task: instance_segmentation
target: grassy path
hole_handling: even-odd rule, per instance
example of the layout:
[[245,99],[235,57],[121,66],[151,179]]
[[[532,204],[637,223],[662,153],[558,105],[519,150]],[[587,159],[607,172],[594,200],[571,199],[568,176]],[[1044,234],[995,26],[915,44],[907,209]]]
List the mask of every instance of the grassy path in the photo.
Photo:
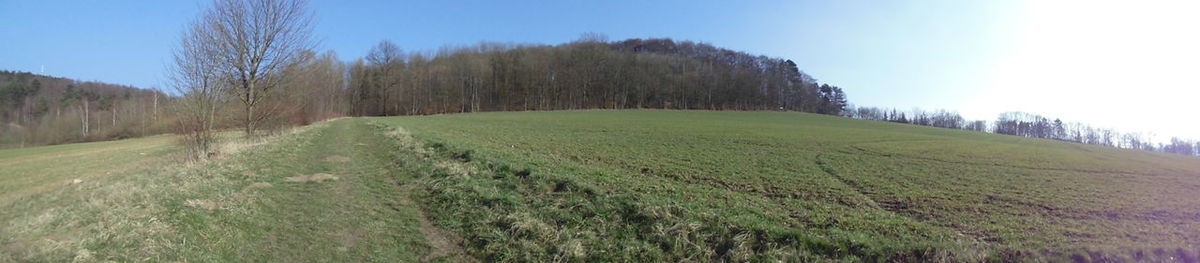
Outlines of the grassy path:
[[358,120],[341,120],[302,136],[295,142],[283,142],[277,146],[246,156],[232,170],[232,174],[241,175],[243,187],[237,189],[217,189],[216,192],[230,192],[231,198],[209,201],[192,201],[202,208],[206,202],[215,202],[213,209],[186,209],[175,215],[185,230],[187,243],[198,246],[177,251],[183,258],[222,261],[338,262],[355,261],[422,261],[457,260],[463,255],[458,245],[427,221],[408,196],[410,178],[398,175],[394,171],[396,163],[389,158],[394,147]]
[[[211,163],[184,166],[173,153],[169,137],[0,151],[0,189],[19,189],[0,193],[0,262],[102,262],[106,261],[211,262],[455,262],[472,261],[459,246],[459,239],[429,222],[410,198],[415,175],[401,167],[395,156],[401,154],[396,144],[360,119],[345,119],[308,126],[299,131],[258,142],[230,139],[225,148],[241,148]],[[83,178],[84,183],[72,184],[73,178]],[[59,160],[73,162],[65,166]]]

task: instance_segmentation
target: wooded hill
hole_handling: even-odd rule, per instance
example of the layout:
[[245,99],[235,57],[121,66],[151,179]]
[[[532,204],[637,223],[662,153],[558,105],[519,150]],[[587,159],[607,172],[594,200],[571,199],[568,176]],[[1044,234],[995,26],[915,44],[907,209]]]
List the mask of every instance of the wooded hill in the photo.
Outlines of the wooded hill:
[[631,39],[609,43],[597,34],[585,34],[580,40],[555,46],[487,43],[464,47],[440,49],[436,54],[404,53],[393,43],[384,41],[374,47],[366,57],[353,62],[350,68],[351,107],[356,115],[398,115],[488,111],[646,108],[669,109],[755,110],[791,110],[839,115],[846,104],[846,96],[840,88],[824,84],[799,70],[796,63],[790,60],[761,56],[715,47],[709,44],[667,39]]
[[122,85],[88,81],[82,81],[15,71],[0,71],[0,140],[0,148],[133,137],[164,132],[166,127],[155,122],[167,95],[161,92]]

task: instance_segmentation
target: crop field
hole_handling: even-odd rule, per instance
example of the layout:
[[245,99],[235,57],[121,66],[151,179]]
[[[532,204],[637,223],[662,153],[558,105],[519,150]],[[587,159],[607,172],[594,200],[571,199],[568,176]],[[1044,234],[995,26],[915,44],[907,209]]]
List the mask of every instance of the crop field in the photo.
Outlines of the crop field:
[[274,261],[294,262],[633,261],[1021,261],[1033,259],[1089,261],[1116,259],[1155,261],[1195,261],[1200,243],[1200,159],[1043,140],[786,112],[734,112],[629,110],[483,113],[403,117],[351,118],[322,122],[260,139],[244,139],[232,133],[222,135],[219,158],[197,162],[184,159],[171,136],[0,151],[0,262],[178,261],[183,262]]
[[438,164],[431,170],[425,198],[436,222],[463,235],[469,250],[492,259],[544,259],[583,258],[613,260],[761,260],[765,259],[918,260],[966,261],[1019,259],[1028,257],[1095,260],[1108,258],[1194,260],[1200,245],[1200,159],[1043,140],[795,113],[771,112],[611,111],[565,111],[559,112],[491,113],[374,119],[406,130],[415,140],[455,163]]

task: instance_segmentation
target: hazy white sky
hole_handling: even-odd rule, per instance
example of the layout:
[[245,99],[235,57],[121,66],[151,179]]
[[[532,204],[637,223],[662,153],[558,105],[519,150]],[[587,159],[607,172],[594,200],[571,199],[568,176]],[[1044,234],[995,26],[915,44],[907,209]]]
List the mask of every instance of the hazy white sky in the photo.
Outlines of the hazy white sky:
[[1172,136],[1200,138],[1200,79],[1200,1],[1031,1],[1020,6],[1013,15],[1012,43],[1005,48],[992,68],[986,88],[961,106],[962,113],[973,118],[994,118],[996,112],[1014,110],[1048,114],[1072,120],[1129,131],[1152,132],[1160,138]]

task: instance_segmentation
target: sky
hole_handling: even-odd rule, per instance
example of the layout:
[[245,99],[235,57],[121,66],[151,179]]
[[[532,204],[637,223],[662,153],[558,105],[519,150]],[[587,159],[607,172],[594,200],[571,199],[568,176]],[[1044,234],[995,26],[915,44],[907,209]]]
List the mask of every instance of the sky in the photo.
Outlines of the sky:
[[[956,110],[968,118],[992,120],[1001,112],[1023,111],[1132,132],[1145,132],[1159,138],[1174,136],[1200,139],[1200,122],[1194,121],[1200,100],[1200,14],[1200,1],[1027,1],[941,0],[883,1],[834,0],[818,1],[451,1],[401,1],[311,0],[310,7],[316,15],[315,35],[320,49],[334,51],[344,60],[356,60],[382,39],[392,40],[406,50],[431,52],[443,46],[468,45],[484,41],[519,43],[559,44],[576,39],[584,32],[599,32],[613,40],[659,37],[706,42],[723,48],[794,60],[802,70],[823,82],[844,88],[853,104],[867,106]],[[0,68],[144,87],[164,87],[164,70],[184,25],[208,5],[208,1],[0,0]]]

